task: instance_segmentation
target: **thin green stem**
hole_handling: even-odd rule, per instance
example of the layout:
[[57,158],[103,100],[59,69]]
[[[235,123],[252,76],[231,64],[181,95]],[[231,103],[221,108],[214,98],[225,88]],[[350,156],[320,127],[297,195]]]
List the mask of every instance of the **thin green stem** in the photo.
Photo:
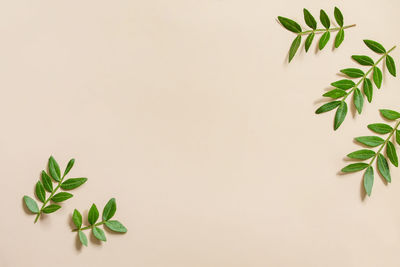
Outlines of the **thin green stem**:
[[355,25],[357,24],[354,24],[345,26],[341,27],[338,27],[326,29],[327,28],[321,29],[317,29],[309,30],[298,33],[298,35],[304,35],[312,33],[317,33],[330,32],[339,31],[341,29],[345,29],[353,27],[357,26]]
[[93,225],[88,226],[83,228],[77,229],[73,229],[72,232],[81,231],[89,229],[91,229],[96,226],[102,225],[106,223],[106,221],[102,221]]

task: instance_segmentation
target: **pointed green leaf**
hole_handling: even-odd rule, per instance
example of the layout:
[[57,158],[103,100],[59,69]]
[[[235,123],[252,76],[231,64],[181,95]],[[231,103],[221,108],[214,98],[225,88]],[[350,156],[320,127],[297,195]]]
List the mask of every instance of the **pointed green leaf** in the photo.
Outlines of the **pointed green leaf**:
[[365,78],[363,85],[363,89],[364,93],[366,96],[369,103],[371,103],[373,95],[373,86],[371,80],[369,78]]
[[99,213],[97,208],[95,204],[93,204],[90,209],[88,215],[88,220],[89,224],[93,225],[94,224],[95,224],[99,216]]
[[349,158],[356,159],[364,160],[374,157],[376,153],[374,151],[367,149],[361,149],[363,150],[358,150],[351,153],[347,155]]
[[104,241],[106,241],[106,237],[104,231],[101,229],[97,227],[93,227],[92,230],[93,235],[99,240]]
[[279,21],[286,29],[295,33],[300,33],[302,30],[300,25],[296,22],[288,18],[280,16],[278,16],[278,19]]
[[324,97],[329,97],[335,99],[345,96],[347,94],[345,90],[339,89],[337,88],[332,90],[327,92],[328,93],[323,94]]
[[312,33],[311,34],[310,33],[306,39],[305,44],[305,50],[307,53],[313,41],[315,35],[316,34]]
[[352,78],[356,78],[363,77],[365,73],[360,69],[356,68],[346,68],[348,69],[343,69],[339,71],[346,75]]
[[56,203],[61,202],[73,197],[73,195],[69,193],[65,192],[61,192],[57,194],[52,197],[52,201],[56,202],[58,202]]
[[356,141],[370,147],[375,147],[380,145],[384,143],[385,141],[381,138],[377,136],[363,136],[355,138]]
[[37,197],[41,202],[45,202],[46,198],[46,195],[44,187],[42,183],[40,182],[42,181],[38,181],[36,184],[35,192]]
[[389,120],[396,120],[400,118],[400,113],[392,110],[386,109],[380,109],[380,112],[383,117]]
[[331,83],[331,85],[337,88],[345,90],[352,88],[356,85],[355,84],[352,80],[347,79],[344,79]]
[[370,40],[363,40],[366,45],[372,50],[377,53],[382,54],[384,54],[386,51],[384,47],[380,44],[377,42]]
[[383,123],[374,123],[376,124],[372,124],[368,125],[368,128],[374,132],[380,134],[385,134],[389,133],[394,129],[391,126]]
[[304,15],[304,19],[307,25],[311,28],[315,30],[317,26],[317,23],[315,19],[308,10],[304,8],[303,11]]
[[291,62],[291,61],[295,55],[301,43],[301,35],[298,35],[294,40],[291,45],[289,52],[289,62]]
[[391,181],[391,177],[387,160],[386,159],[380,152],[378,155],[377,161],[378,169],[380,173],[385,179],[386,181],[390,183]]
[[377,88],[380,89],[382,82],[382,72],[379,68],[375,66],[373,69],[373,80]]
[[87,180],[87,178],[71,178],[65,181],[61,184],[61,188],[65,190],[69,190],[74,189],[85,183]]
[[116,211],[116,203],[115,198],[111,198],[105,206],[103,210],[102,217],[104,221],[107,221],[113,217]]
[[123,233],[127,232],[127,228],[124,226],[118,221],[114,220],[109,220],[111,221],[107,221],[105,224],[107,227],[108,228],[113,231]]
[[372,66],[374,65],[374,61],[369,57],[364,55],[353,55],[352,58],[353,59],[357,62],[362,65],[368,66]]
[[334,12],[334,16],[336,21],[340,27],[343,27],[343,16],[340,10],[338,9],[340,8],[335,7]]
[[53,190],[53,184],[51,179],[50,176],[49,177],[45,171],[42,171],[41,176],[43,184],[43,185],[46,190],[47,191],[51,193]]
[[82,231],[78,231],[79,239],[82,244],[83,245],[87,247],[88,245],[88,241],[86,236]]
[[364,163],[352,163],[354,164],[350,164],[343,168],[341,171],[346,173],[351,172],[355,172],[360,171],[368,167],[368,164]]
[[328,16],[325,11],[321,9],[320,14],[320,20],[323,26],[327,29],[331,28],[330,27],[330,20]]
[[386,146],[386,154],[389,159],[394,166],[397,167],[398,167],[398,158],[396,150],[394,144],[390,141],[389,140]]
[[52,205],[49,205],[42,210],[44,213],[49,214],[47,213],[52,213],[56,211],[61,208],[61,206],[54,204],[50,204]]
[[55,181],[59,182],[61,178],[60,177],[60,169],[58,164],[55,159],[54,159],[52,155],[49,159],[48,164],[49,172],[51,176]]
[[319,114],[330,111],[334,109],[340,105],[341,103],[341,101],[331,101],[333,102],[329,102],[323,105],[317,109],[315,113],[318,114]]
[[78,230],[79,229],[80,229],[82,225],[82,216],[80,212],[76,209],[75,208],[72,216],[72,219],[74,223]]
[[357,87],[354,91],[353,99],[354,103],[355,106],[359,114],[361,114],[363,107],[363,105],[364,101],[363,96],[361,92]]
[[321,50],[325,47],[328,42],[330,38],[330,32],[328,31],[324,33],[321,37],[319,41],[319,49]]
[[341,103],[336,112],[334,122],[334,130],[337,130],[343,122],[347,114],[347,110],[348,110],[346,102],[341,102]]
[[373,167],[369,166],[365,172],[364,177],[364,188],[366,192],[366,193],[369,197],[371,195],[374,179],[374,174]]
[[64,174],[63,176],[65,177],[67,175],[74,165],[75,159],[71,159],[68,163],[66,169],[65,168]]
[[398,130],[396,130],[396,141],[399,146],[400,144],[400,131]]
[[389,72],[392,76],[396,77],[396,66],[393,58],[389,55],[387,55],[386,58],[386,66]]
[[24,202],[26,206],[31,212],[36,214],[39,213],[39,208],[35,200],[34,200],[30,197],[25,195],[23,198]]
[[343,41],[344,40],[344,36],[345,34],[343,29],[340,29],[337,34],[335,38],[335,48],[338,48]]

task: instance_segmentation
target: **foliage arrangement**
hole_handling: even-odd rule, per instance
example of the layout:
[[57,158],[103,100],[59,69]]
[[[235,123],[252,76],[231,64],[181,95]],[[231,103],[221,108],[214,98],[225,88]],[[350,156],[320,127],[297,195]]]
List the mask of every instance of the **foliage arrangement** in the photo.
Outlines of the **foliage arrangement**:
[[91,228],[93,234],[95,238],[102,241],[106,241],[106,237],[104,231],[97,226],[104,225],[109,229],[115,232],[123,233],[127,233],[127,228],[118,221],[116,220],[110,220],[114,215],[116,211],[116,202],[115,198],[111,198],[105,206],[103,210],[102,217],[102,221],[96,223],[99,217],[99,212],[95,204],[92,205],[88,213],[88,222],[90,225],[82,228],[82,216],[80,212],[76,209],[74,210],[72,218],[73,222],[77,228],[71,231],[78,232],[78,236],[80,241],[84,246],[88,245],[87,237],[83,231]]
[[334,16],[337,23],[339,27],[331,27],[331,22],[329,17],[325,11],[321,9],[320,12],[320,20],[324,28],[317,28],[317,23],[315,19],[312,15],[307,9],[303,8],[304,19],[308,27],[312,29],[303,31],[301,26],[296,22],[286,17],[278,16],[279,23],[288,30],[296,34],[296,36],[291,45],[289,52],[289,63],[292,60],[301,44],[303,34],[307,36],[305,43],[305,51],[308,52],[316,34],[323,34],[319,40],[318,47],[320,51],[325,47],[329,40],[331,36],[331,32],[337,32],[334,44],[336,49],[340,46],[344,39],[345,32],[344,31],[345,29],[350,28],[356,26],[355,24],[344,26],[344,22],[342,12],[335,6],[334,12]]
[[[385,109],[381,109],[380,112],[385,119],[392,121],[396,121],[394,127],[384,123],[376,123],[368,125],[368,128],[375,133],[383,135],[384,134],[388,135],[386,139],[384,139],[378,136],[363,136],[355,138],[356,141],[361,144],[368,147],[379,147],[376,152],[370,149],[363,149],[355,151],[347,155],[348,158],[362,161],[369,160],[369,163],[361,162],[353,163],[346,166],[340,171],[347,173],[365,170],[364,177],[364,188],[367,195],[370,196],[372,190],[374,179],[374,170],[372,165],[376,161],[378,171],[389,184],[391,182],[391,178],[389,166],[387,159],[396,167],[398,167],[398,157],[394,143],[400,144],[400,132],[399,128],[400,122],[400,113],[392,110]],[[382,152],[386,147],[386,157]],[[392,138],[394,139],[392,143]]]
[[[379,43],[371,40],[364,40],[364,42],[373,52],[383,55],[376,61],[365,55],[353,55],[352,58],[361,65],[370,67],[366,72],[357,68],[346,68],[339,71],[351,79],[342,79],[330,84],[335,88],[322,95],[328,97],[334,100],[323,105],[316,110],[316,114],[327,112],[337,108],[334,120],[334,130],[337,130],[343,122],[347,114],[348,108],[346,100],[351,94],[353,97],[353,103],[359,114],[361,114],[364,103],[364,94],[369,102],[371,102],[373,97],[373,84],[369,75],[372,73],[372,79],[376,87],[380,89],[382,85],[382,71],[378,66],[379,63],[385,59],[386,66],[389,72],[392,76],[396,76],[396,67],[393,58],[388,54],[396,48],[394,45],[391,49],[387,50]],[[356,83],[350,78],[360,78]],[[360,90],[362,83],[363,94]]]
[[[87,181],[87,178],[71,178],[64,181],[65,176],[69,173],[74,164],[75,160],[71,159],[68,163],[62,176],[61,175],[60,168],[56,160],[51,156],[48,161],[48,173],[43,170],[41,174],[41,179],[36,184],[35,189],[35,193],[38,200],[43,203],[40,210],[36,201],[30,197],[25,195],[23,199],[26,206],[32,213],[36,214],[35,223],[37,222],[42,213],[52,213],[56,211],[62,207],[57,204],[51,204],[47,205],[50,201],[54,203],[59,203],[73,197],[73,195],[67,192],[56,193],[60,188],[64,190],[71,190],[76,188],[83,184]],[[51,194],[47,197],[46,195],[46,191]],[[56,182],[55,188],[53,182]]]

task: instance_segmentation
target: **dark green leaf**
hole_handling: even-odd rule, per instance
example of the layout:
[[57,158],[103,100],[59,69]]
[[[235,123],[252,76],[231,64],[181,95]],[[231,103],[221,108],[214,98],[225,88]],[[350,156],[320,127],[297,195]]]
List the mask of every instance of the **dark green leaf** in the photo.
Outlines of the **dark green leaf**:
[[94,224],[95,224],[99,216],[99,213],[97,208],[95,204],[93,204],[90,209],[88,215],[88,220],[89,224],[93,225]]
[[41,202],[45,202],[46,198],[46,195],[44,187],[42,183],[40,182],[42,181],[38,181],[36,184],[35,192],[37,197]]
[[334,109],[340,105],[341,103],[341,101],[331,101],[333,102],[329,102],[323,105],[317,109],[315,113],[317,114],[321,114],[322,113],[327,112]]
[[339,70],[343,73],[352,78],[358,78],[364,76],[365,73],[360,69],[356,68],[349,68],[345,69]]
[[373,79],[375,84],[378,89],[380,89],[382,82],[382,72],[379,68],[375,66],[373,69]]
[[359,114],[361,114],[363,107],[363,105],[364,101],[363,96],[361,92],[357,87],[354,92],[354,99],[353,97],[354,104]]
[[355,138],[355,140],[367,146],[371,147],[375,147],[380,145],[384,143],[384,140],[382,138],[375,136],[363,136]]
[[298,35],[294,40],[291,45],[289,52],[289,62],[291,62],[291,61],[295,55],[301,43],[301,35]]
[[303,11],[304,15],[304,19],[307,25],[311,28],[315,30],[317,26],[317,23],[315,19],[308,10],[304,8]]
[[363,89],[364,93],[366,96],[369,103],[371,103],[373,95],[373,86],[371,80],[369,78],[365,78],[363,85]]
[[72,216],[72,219],[74,223],[78,230],[79,229],[80,229],[82,225],[82,216],[80,212],[76,209],[75,208]]
[[52,213],[56,211],[61,208],[61,206],[54,204],[52,204],[48,206],[43,209],[42,211],[47,214],[50,213]]
[[354,164],[350,164],[343,168],[341,171],[346,173],[351,172],[355,172],[360,171],[368,167],[368,164],[364,163],[352,163]]
[[97,227],[93,227],[92,230],[93,235],[99,240],[104,241],[106,241],[106,237],[104,231],[101,229]]
[[319,49],[321,50],[325,47],[328,42],[330,38],[330,32],[328,31],[324,33],[321,37],[319,41]]
[[398,130],[396,130],[396,141],[399,146],[400,144],[400,131]]
[[103,210],[102,217],[104,221],[107,221],[113,217],[116,211],[116,203],[115,198],[111,198],[105,206]]
[[58,164],[55,159],[51,155],[48,162],[49,172],[51,176],[54,180],[59,182],[61,178],[60,177],[60,169]]
[[278,16],[278,19],[279,21],[286,29],[295,33],[300,33],[302,30],[300,25],[296,22],[288,18],[280,16]]
[[321,9],[320,14],[320,20],[323,25],[326,29],[329,29],[330,27],[330,20],[328,16],[325,11]]
[[335,6],[334,12],[334,16],[336,21],[340,27],[343,27],[343,16],[340,10],[336,7]]
[[347,79],[344,79],[331,83],[331,85],[337,88],[345,90],[352,88],[356,85],[355,84],[352,80]]
[[85,183],[87,180],[87,178],[71,178],[65,181],[61,184],[61,188],[65,190],[69,190],[74,189]]
[[394,144],[390,141],[389,140],[386,146],[386,154],[389,159],[394,166],[398,167],[398,158],[396,150]]
[[387,160],[386,159],[380,152],[378,155],[377,161],[378,169],[381,174],[385,179],[386,181],[390,183],[391,181],[391,177]]
[[365,172],[364,177],[364,188],[366,192],[366,193],[369,197],[371,194],[372,189],[374,180],[374,174],[373,167],[369,166]]
[[344,34],[345,34],[343,29],[340,29],[337,34],[335,38],[335,48],[338,48],[343,41],[344,39]]
[[51,193],[53,190],[53,184],[51,179],[50,176],[49,177],[45,171],[42,171],[41,176],[43,184],[43,185],[46,190],[47,191]]
[[386,52],[385,48],[380,44],[377,42],[370,40],[364,40],[364,43],[372,50],[377,53],[382,54]]
[[35,200],[34,200],[30,197],[25,195],[23,198],[24,201],[26,206],[31,212],[36,214],[39,213],[39,209],[37,204]]
[[396,77],[396,66],[393,58],[389,55],[387,55],[386,58],[386,66],[389,72],[392,76]]
[[310,33],[306,39],[305,44],[305,50],[307,53],[313,41],[315,35],[316,34],[312,33],[311,34]]
[[335,99],[345,96],[347,94],[345,90],[339,89],[335,88],[337,89],[334,89],[322,95],[325,97],[329,97]]
[[346,102],[341,102],[341,103],[336,112],[334,122],[334,130],[337,130],[343,122],[347,114],[347,110],[348,110]]
[[382,123],[374,123],[376,124],[372,124],[368,125],[368,128],[374,132],[378,133],[379,134],[385,134],[390,133],[393,129],[392,127],[386,124]]
[[375,157],[375,152],[371,150],[367,149],[361,149],[363,150],[358,150],[351,153],[347,155],[349,158],[356,159],[365,160],[373,157],[374,155]]
[[52,197],[52,201],[57,202],[61,202],[73,197],[73,195],[69,193],[65,192],[61,192],[57,194]]
[[75,159],[71,159],[68,163],[66,169],[65,169],[63,177],[65,177],[67,175],[74,165]]
[[369,57],[364,55],[353,55],[352,58],[357,62],[362,65],[368,66],[372,66],[374,65],[374,61]]
[[389,120],[396,120],[400,118],[400,113],[392,110],[386,109],[380,109],[380,112],[382,116]]
[[127,232],[127,228],[124,226],[118,221],[114,220],[109,220],[111,221],[108,221],[104,224],[111,230],[117,232],[123,233]]
[[88,243],[87,237],[86,236],[82,231],[78,231],[79,239],[82,244],[87,247]]

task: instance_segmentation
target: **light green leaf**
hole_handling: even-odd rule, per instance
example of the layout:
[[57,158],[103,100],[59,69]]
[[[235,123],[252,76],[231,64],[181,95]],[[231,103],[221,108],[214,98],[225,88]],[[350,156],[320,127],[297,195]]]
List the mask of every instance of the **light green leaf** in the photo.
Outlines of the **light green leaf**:
[[46,190],[47,191],[51,193],[53,190],[53,184],[51,179],[45,171],[42,171],[41,176],[43,184],[43,185]]
[[300,33],[302,30],[300,25],[296,22],[288,18],[280,16],[278,16],[278,19],[279,21],[286,29],[295,33]]
[[368,167],[368,164],[364,163],[352,163],[354,164],[350,164],[343,168],[341,171],[346,173],[351,172],[355,172],[360,171]]
[[346,75],[352,78],[356,78],[363,77],[365,73],[360,69],[356,68],[346,68],[348,69],[343,69],[339,71]]
[[377,42],[370,40],[363,40],[366,45],[372,50],[377,53],[382,54],[384,54],[386,51],[384,47],[380,44]]
[[386,109],[380,109],[380,112],[383,117],[389,120],[396,120],[400,118],[400,113],[392,110]]
[[353,55],[352,58],[357,62],[362,65],[368,66],[372,66],[374,65],[374,61],[369,57],[364,55]]
[[391,177],[388,164],[386,159],[380,152],[378,155],[377,161],[378,169],[381,174],[385,179],[386,181],[390,183],[391,181]]
[[319,49],[321,50],[325,47],[328,42],[330,38],[330,32],[328,31],[324,33],[321,37],[319,41]]
[[74,189],[85,183],[87,180],[87,178],[71,178],[65,181],[61,184],[61,188],[65,190],[69,190]]
[[95,204],[93,204],[90,209],[88,215],[88,220],[89,224],[93,225],[94,224],[95,224],[99,216],[99,213],[97,208]]
[[345,90],[340,89],[336,88],[337,89],[334,89],[322,95],[325,97],[329,97],[335,99],[345,96],[347,94]]
[[67,175],[74,165],[75,159],[71,159],[68,163],[66,169],[65,168],[64,174],[63,176],[65,177]]
[[38,181],[36,184],[35,192],[37,197],[41,202],[45,202],[46,198],[46,195],[44,187],[42,183],[40,182],[42,181]]
[[378,89],[382,88],[381,87],[382,81],[382,72],[379,68],[375,66],[373,69],[373,79],[375,84]]
[[394,166],[397,167],[398,167],[398,158],[396,150],[394,144],[390,141],[389,140],[386,146],[386,154],[389,159]]
[[58,164],[55,159],[51,155],[48,162],[49,172],[51,176],[55,181],[59,182],[61,178],[60,177],[60,169]]
[[30,197],[25,195],[23,198],[24,201],[26,206],[31,212],[36,214],[39,213],[39,208],[35,200],[34,200]]
[[343,42],[345,33],[343,29],[340,29],[337,34],[335,38],[335,48],[338,48],[342,42]]
[[374,157],[376,153],[374,151],[367,149],[361,149],[363,150],[358,150],[351,153],[347,155],[349,158],[356,159],[364,160]]
[[396,77],[396,66],[393,58],[389,55],[387,55],[386,58],[386,66],[389,72],[392,76]]
[[373,167],[369,166],[365,172],[364,177],[364,188],[366,192],[366,193],[369,197],[371,195],[374,179],[374,174]]
[[99,240],[104,241],[106,241],[106,237],[104,231],[101,229],[97,227],[93,227],[92,230],[93,235]]
[[347,110],[348,110],[346,102],[341,102],[341,103],[336,112],[334,122],[334,130],[337,130],[343,122],[347,114]]
[[108,221],[104,224],[111,230],[117,232],[123,233],[127,232],[127,228],[124,226],[118,221],[114,220],[109,220],[111,221]]
[[315,35],[316,34],[312,33],[311,34],[310,33],[306,39],[305,44],[305,50],[307,53],[313,41]]
[[58,193],[52,197],[52,201],[56,202],[58,202],[56,203],[61,202],[73,197],[73,195],[69,193],[65,192],[62,192]]
[[343,16],[340,10],[338,9],[340,8],[335,7],[334,12],[334,16],[336,21],[340,27],[343,27]]
[[331,28],[330,27],[330,20],[328,16],[325,11],[321,9],[320,14],[320,20],[323,26],[327,29]]
[[364,102],[363,96],[361,92],[357,87],[354,91],[354,99],[353,97],[354,104],[359,114],[361,114],[363,108],[363,104]]
[[369,78],[365,78],[363,85],[363,89],[364,93],[366,96],[369,103],[371,103],[373,96],[373,86],[371,80]]
[[375,147],[380,145],[384,143],[385,142],[382,138],[375,136],[363,136],[355,138],[356,141],[370,147]]
[[345,90],[352,88],[356,85],[355,84],[352,80],[347,79],[344,79],[331,83],[331,85],[337,88]]
[[107,221],[113,217],[116,211],[116,203],[115,198],[111,198],[105,206],[103,210],[102,217],[104,221]]
[[368,128],[374,132],[380,134],[385,134],[389,133],[394,130],[393,129],[391,126],[383,123],[374,123],[376,124],[372,124],[368,125]]
[[304,19],[307,25],[311,28],[315,30],[317,26],[317,23],[315,19],[308,10],[304,8],[303,11],[304,15]]
[[82,216],[80,212],[76,209],[75,208],[72,216],[72,219],[74,223],[78,230],[79,229],[80,229],[82,225]]
[[42,210],[44,213],[49,214],[47,213],[52,213],[56,211],[61,208],[61,206],[54,204],[50,204],[52,205],[49,205]]
[[82,231],[78,231],[79,239],[82,244],[83,245],[87,247],[88,245],[88,241],[86,236]]
[[339,106],[341,103],[341,101],[331,101],[333,102],[329,102],[323,105],[317,109],[315,113],[318,114],[324,113],[332,110]]
[[291,62],[291,61],[295,55],[301,43],[301,35],[298,35],[294,40],[291,45],[289,52],[289,62]]

